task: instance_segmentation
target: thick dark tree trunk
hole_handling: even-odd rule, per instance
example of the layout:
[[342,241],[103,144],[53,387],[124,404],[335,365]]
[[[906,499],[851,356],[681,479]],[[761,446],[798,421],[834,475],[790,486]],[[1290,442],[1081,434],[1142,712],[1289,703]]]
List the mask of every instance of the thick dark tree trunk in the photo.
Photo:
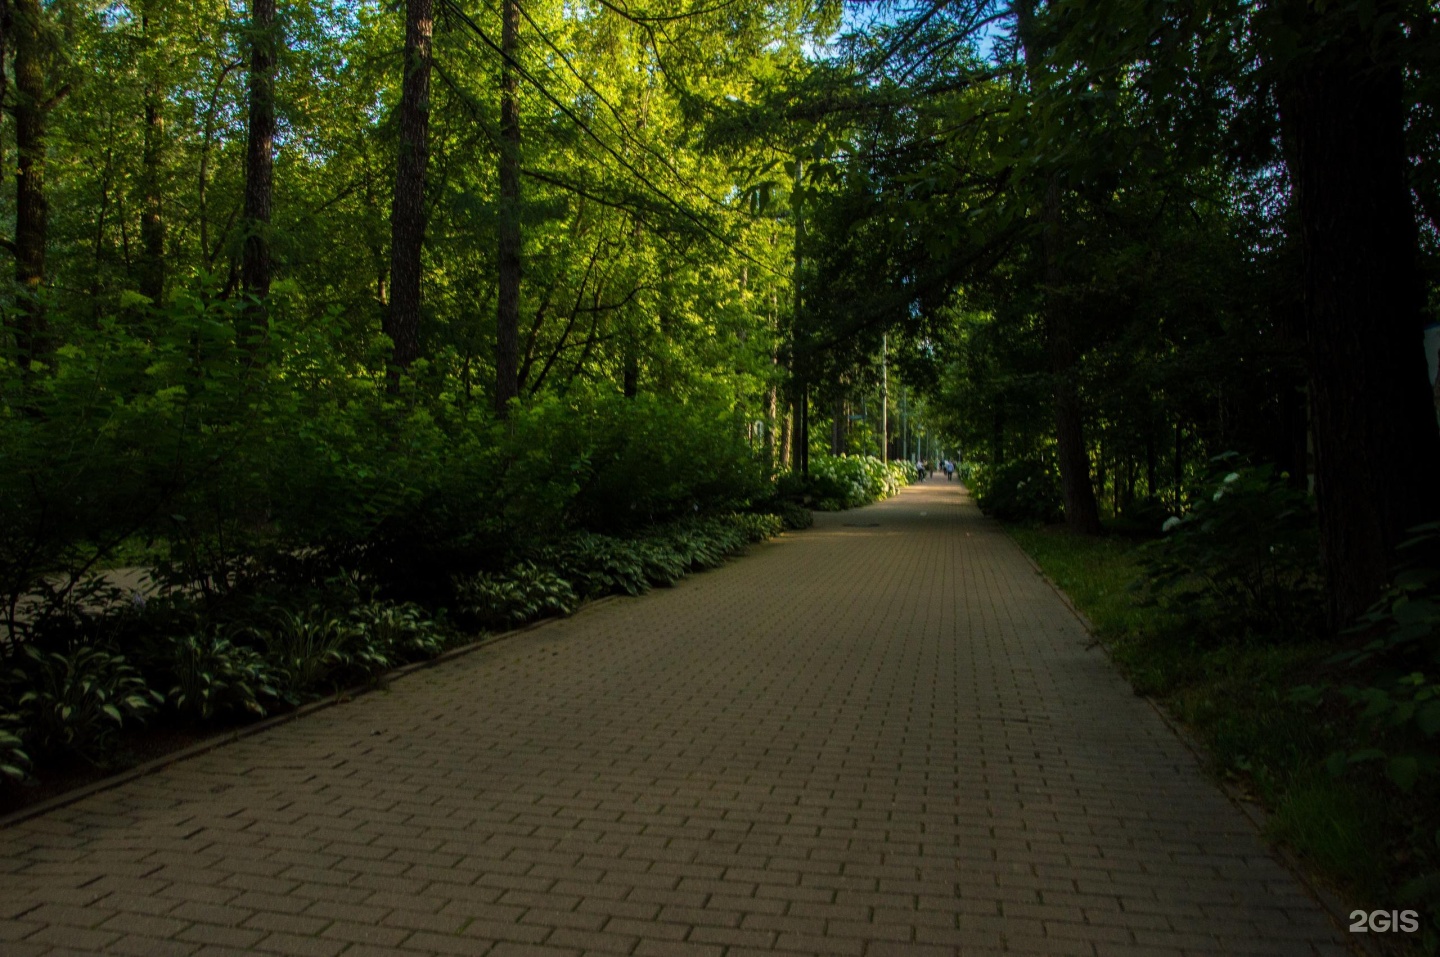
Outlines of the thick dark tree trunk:
[[[1045,289],[1042,309],[1049,369],[1052,381],[1058,461],[1067,527],[1074,533],[1097,534],[1101,531],[1096,495],[1090,477],[1089,459],[1084,434],[1083,407],[1076,379],[1079,354],[1072,310],[1065,300],[1061,263],[1062,237],[1061,193],[1058,175],[1052,173],[1043,198],[1041,251]],[[1034,22],[1034,0],[1022,0],[1014,5],[1031,86],[1043,84],[1044,67]]]
[[1061,290],[1062,276],[1059,261],[1059,184],[1053,178],[1047,188],[1044,211],[1045,227],[1043,246],[1046,291],[1044,309],[1044,323],[1050,372],[1052,376],[1058,459],[1066,523],[1070,531],[1083,534],[1098,534],[1101,530],[1097,500],[1091,479],[1089,457],[1084,435],[1083,407],[1076,380],[1078,361],[1073,316]]
[[798,455],[801,474],[808,477],[809,471],[810,450],[809,391],[808,383],[801,385],[799,401]]
[[1159,494],[1157,487],[1157,457],[1153,431],[1146,435],[1145,444],[1146,486],[1148,497],[1158,500]]
[[[242,283],[247,294],[262,299],[269,294],[272,272],[272,263],[268,233],[272,209],[273,181],[273,151],[276,126],[274,95],[274,74],[278,41],[275,22],[276,0],[251,0],[249,94],[249,125],[247,142],[244,208],[244,241],[242,265]],[[256,316],[259,321],[264,322],[263,313]]]
[[46,92],[41,31],[43,15],[40,0],[14,0],[12,19],[15,131],[17,150],[15,236],[17,295],[16,313],[12,321],[20,362],[43,358],[48,352],[44,306],[41,298],[44,284],[48,223],[48,209],[45,192],[45,128]]
[[631,342],[626,345],[623,361],[624,363],[623,370],[622,393],[625,398],[632,399],[638,397],[639,381],[639,360],[638,349],[635,343]]
[[[1298,64],[1278,90],[1286,148],[1298,206],[1304,262],[1304,295],[1317,495],[1332,622],[1339,627],[1369,606],[1386,586],[1395,548],[1411,526],[1435,518],[1434,490],[1440,478],[1440,441],[1421,343],[1423,287],[1418,267],[1417,234],[1408,185],[1403,79],[1399,62],[1376,62],[1374,32],[1343,12],[1320,20],[1309,4],[1296,4],[1295,14],[1327,45]],[[1380,3],[1379,23],[1397,12],[1398,3]]]
[[[764,397],[765,438],[764,445],[767,474],[772,474],[777,470],[780,447],[779,441],[778,400],[778,387],[772,382]],[[772,364],[776,361],[772,355]]]
[[165,285],[165,249],[166,231],[162,207],[162,159],[163,149],[162,78],[156,57],[157,5],[155,0],[148,0],[142,10],[142,33],[147,62],[143,109],[144,117],[141,187],[141,254],[138,279],[139,292],[157,303],[162,299]]
[[391,215],[390,306],[386,314],[384,330],[394,345],[393,360],[395,367],[406,368],[419,356],[422,251],[426,224],[424,200],[428,153],[429,97],[433,24],[433,0],[407,0],[404,73],[399,111],[399,152]]
[[518,395],[518,339],[522,254],[520,177],[521,135],[518,94],[519,78],[515,65],[519,51],[519,12],[517,0],[502,0],[502,61],[501,72],[499,184],[500,188],[499,221],[499,264],[497,320],[495,405],[497,413],[504,417],[510,400]]
[[793,447],[794,443],[794,424],[795,420],[793,402],[786,401],[779,423],[780,434],[779,439],[778,468],[784,470],[793,469],[794,465]]
[[997,467],[1005,462],[1005,397],[1001,395],[997,397],[993,415],[991,433],[991,465]]

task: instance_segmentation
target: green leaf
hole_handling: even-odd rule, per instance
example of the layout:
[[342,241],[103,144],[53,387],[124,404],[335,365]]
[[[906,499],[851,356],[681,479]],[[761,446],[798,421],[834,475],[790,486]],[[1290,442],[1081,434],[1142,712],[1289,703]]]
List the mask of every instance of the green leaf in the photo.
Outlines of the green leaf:
[[1417,709],[1415,716],[1415,723],[1423,734],[1428,737],[1433,736],[1440,732],[1440,701],[1432,700]]
[[1416,757],[1405,755],[1390,758],[1387,764],[1386,775],[1396,786],[1407,793],[1412,790],[1419,776],[1420,770],[1420,762]]

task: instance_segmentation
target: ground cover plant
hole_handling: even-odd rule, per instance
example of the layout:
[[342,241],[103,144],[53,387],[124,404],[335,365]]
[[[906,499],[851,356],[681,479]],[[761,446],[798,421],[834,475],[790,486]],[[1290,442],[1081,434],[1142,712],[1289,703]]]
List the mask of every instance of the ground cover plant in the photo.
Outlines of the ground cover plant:
[[497,571],[458,577],[453,583],[451,612],[377,597],[373,584],[354,574],[339,575],[312,588],[234,596],[207,611],[204,599],[176,592],[141,603],[122,601],[64,622],[44,621],[4,660],[8,671],[0,678],[0,766],[12,787],[36,771],[77,760],[108,768],[106,749],[119,729],[148,721],[220,727],[289,709],[327,693],[365,683],[402,664],[424,660],[481,635],[572,612],[582,600],[670,585],[692,572],[716,567],[748,546],[779,534],[787,525],[779,515],[756,511],[685,518],[619,537],[590,532],[572,533],[561,544],[536,548]]

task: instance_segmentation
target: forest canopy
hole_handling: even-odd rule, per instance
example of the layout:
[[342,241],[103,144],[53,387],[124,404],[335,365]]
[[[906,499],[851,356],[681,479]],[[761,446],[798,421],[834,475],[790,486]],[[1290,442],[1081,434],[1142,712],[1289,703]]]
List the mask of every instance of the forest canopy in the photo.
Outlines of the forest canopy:
[[1158,524],[1189,509],[1214,457],[1229,454],[1313,495],[1334,626],[1364,611],[1386,586],[1397,545],[1434,514],[1435,407],[1422,344],[1437,307],[1436,12],[1423,2],[1314,4],[775,0],[414,0],[350,3],[321,0],[5,0],[0,219],[14,276],[0,292],[5,591],[12,625],[22,594],[142,550],[209,588],[261,554],[327,554],[339,566],[490,567],[548,535],[641,527],[701,509],[746,507],[792,493],[817,454],[964,460],[973,488],[1026,514],[1094,535],[1111,516]]

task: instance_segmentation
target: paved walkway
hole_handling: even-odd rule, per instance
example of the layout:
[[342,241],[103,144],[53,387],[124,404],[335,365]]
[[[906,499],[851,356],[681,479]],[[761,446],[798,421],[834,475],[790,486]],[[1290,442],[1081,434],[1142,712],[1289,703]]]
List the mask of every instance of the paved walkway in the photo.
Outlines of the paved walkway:
[[725,567],[639,599],[618,599],[395,682],[391,686],[0,832],[0,954],[39,954],[541,955],[950,954],[1345,954],[1323,912],[1265,850],[1248,822],[1198,771],[1190,754],[1119,677],[1016,547],[952,485],[933,480],[873,508],[819,517],[814,530],[788,535]]

